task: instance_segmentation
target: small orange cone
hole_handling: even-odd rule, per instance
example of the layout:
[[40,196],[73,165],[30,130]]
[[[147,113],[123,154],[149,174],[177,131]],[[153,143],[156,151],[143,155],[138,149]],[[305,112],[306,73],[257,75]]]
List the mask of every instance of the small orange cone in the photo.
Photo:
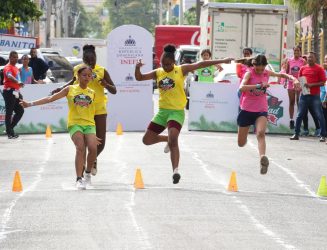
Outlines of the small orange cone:
[[234,192],[238,192],[238,188],[236,180],[236,173],[233,171],[231,175],[229,184],[228,189],[228,191]]
[[46,132],[46,138],[51,138],[52,136],[51,128],[50,125],[47,125]]
[[17,171],[16,170],[15,175],[13,183],[12,191],[15,192],[21,192],[23,190],[20,176],[19,171]]
[[117,124],[116,133],[118,135],[122,135],[123,133],[123,129],[121,123],[119,123]]
[[144,185],[142,177],[141,170],[138,168],[136,171],[135,179],[134,184],[134,188],[139,189],[143,189],[144,187]]

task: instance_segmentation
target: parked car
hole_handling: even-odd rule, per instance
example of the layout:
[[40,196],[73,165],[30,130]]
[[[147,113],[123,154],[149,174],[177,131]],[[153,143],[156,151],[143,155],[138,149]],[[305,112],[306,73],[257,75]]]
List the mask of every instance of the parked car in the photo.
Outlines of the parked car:
[[82,63],[83,63],[83,59],[82,58],[74,57],[65,57],[67,60],[73,67]]
[[175,60],[176,65],[180,65],[184,63],[193,63],[197,61],[198,60],[198,56],[200,52],[200,46],[186,45],[181,45],[176,49]]
[[[71,80],[73,76],[73,67],[68,61],[66,58],[60,55],[60,51],[54,49],[48,48],[40,48],[38,49],[37,50],[37,57],[42,59],[49,65],[49,69],[47,73],[48,78],[52,79],[54,83],[61,82],[66,82]],[[31,50],[25,49],[23,50],[17,50],[18,55],[19,53],[19,58],[20,58],[25,54],[29,54]]]

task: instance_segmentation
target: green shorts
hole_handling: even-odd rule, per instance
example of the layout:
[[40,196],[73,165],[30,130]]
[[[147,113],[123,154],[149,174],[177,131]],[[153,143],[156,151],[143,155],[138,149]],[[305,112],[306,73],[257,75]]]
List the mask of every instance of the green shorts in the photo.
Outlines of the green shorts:
[[166,127],[168,122],[172,120],[177,122],[182,126],[184,122],[185,118],[185,111],[183,110],[173,110],[163,109],[159,109],[159,111],[156,115],[152,120],[152,122],[153,122],[160,125],[164,127]]
[[69,131],[71,137],[77,132],[79,131],[80,132],[83,134],[96,134],[96,127],[91,125],[81,126],[83,125],[75,125],[68,127],[68,131]]

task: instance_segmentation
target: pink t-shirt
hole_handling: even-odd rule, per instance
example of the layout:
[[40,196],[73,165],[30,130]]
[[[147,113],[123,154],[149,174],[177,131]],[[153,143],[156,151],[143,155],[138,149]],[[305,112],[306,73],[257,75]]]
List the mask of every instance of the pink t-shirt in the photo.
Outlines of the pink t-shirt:
[[[241,109],[246,111],[253,112],[268,112],[267,94],[264,90],[254,89],[254,90],[243,92],[240,101],[240,105]],[[256,73],[254,68],[249,68],[250,78],[248,82],[248,85],[254,85],[259,84],[265,82],[267,83],[269,78],[269,72],[268,70],[264,70],[264,72],[260,75]]]
[[[288,60],[289,67],[289,71],[288,74],[290,74],[296,78],[298,79],[299,75],[300,68],[305,65],[305,60],[301,57],[300,57],[297,59],[296,59],[293,57]],[[294,89],[294,86],[293,81],[289,80],[288,83],[287,89]]]

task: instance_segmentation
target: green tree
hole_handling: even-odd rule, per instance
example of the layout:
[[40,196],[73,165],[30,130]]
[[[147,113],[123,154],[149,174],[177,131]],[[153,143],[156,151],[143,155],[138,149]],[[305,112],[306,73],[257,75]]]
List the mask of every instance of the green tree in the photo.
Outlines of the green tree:
[[196,25],[196,9],[197,8],[193,7],[191,8],[184,13],[184,24],[191,25]]
[[6,27],[13,22],[27,22],[33,20],[38,20],[42,13],[37,7],[31,0],[20,0],[19,2],[12,0],[1,0],[0,9],[0,27],[4,28]]
[[266,4],[271,4],[282,5],[284,4],[284,0],[216,0],[213,2],[222,2],[239,3],[249,3]]
[[327,0],[291,0],[291,3],[302,13],[306,15],[311,15],[312,23],[312,27],[314,39],[314,51],[318,52],[319,50],[319,23],[318,19],[321,9],[323,5],[326,5]]
[[138,25],[152,32],[154,29],[154,25],[158,23],[158,1],[145,0],[141,1],[129,0],[105,0],[104,5],[109,11],[109,26],[111,30],[121,25],[126,24],[133,24]]

